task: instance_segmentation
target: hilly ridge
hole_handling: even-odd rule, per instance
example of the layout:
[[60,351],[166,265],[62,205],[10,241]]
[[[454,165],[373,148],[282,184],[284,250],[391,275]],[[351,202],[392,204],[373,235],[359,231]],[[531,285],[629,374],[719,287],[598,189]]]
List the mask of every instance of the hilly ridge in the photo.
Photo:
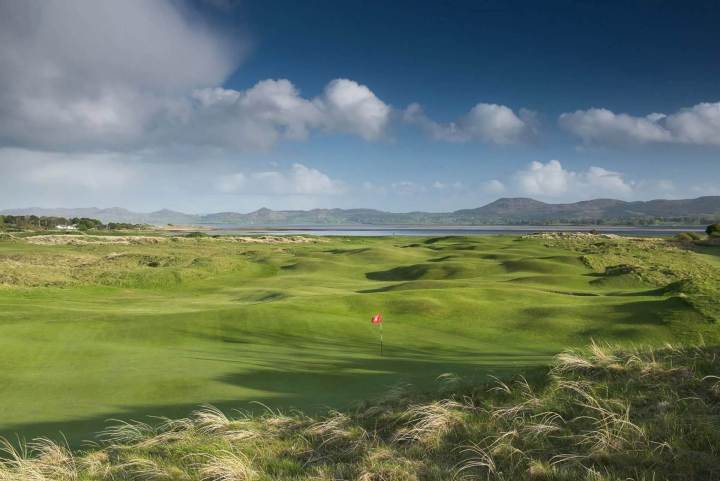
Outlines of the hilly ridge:
[[720,220],[720,196],[706,196],[693,199],[636,201],[631,202],[614,199],[598,199],[569,203],[550,204],[529,198],[502,198],[481,207],[457,210],[452,212],[418,212],[396,213],[364,208],[346,209],[274,210],[263,208],[248,213],[224,212],[205,214],[191,214],[165,209],[148,213],[140,213],[117,207],[104,209],[96,208],[47,208],[33,207],[0,211],[0,215],[32,215],[71,217],[91,217],[107,222],[124,222],[160,225],[165,224],[229,225],[246,226],[337,225],[412,225],[425,224],[429,225],[566,224],[644,224],[658,222],[693,224],[703,224]]

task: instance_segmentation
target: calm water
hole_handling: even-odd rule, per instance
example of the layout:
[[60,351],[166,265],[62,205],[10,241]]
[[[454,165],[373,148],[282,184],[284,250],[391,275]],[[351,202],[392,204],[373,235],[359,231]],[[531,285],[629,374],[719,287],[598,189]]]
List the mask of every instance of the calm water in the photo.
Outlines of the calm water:
[[616,226],[465,226],[339,226],[316,226],[255,228],[249,227],[227,226],[215,226],[213,233],[228,235],[270,234],[274,235],[293,234],[328,236],[408,236],[485,235],[513,234],[518,235],[539,232],[585,232],[595,230],[602,233],[635,236],[671,236],[681,232],[693,231],[700,232],[704,231],[704,226],[638,227]]

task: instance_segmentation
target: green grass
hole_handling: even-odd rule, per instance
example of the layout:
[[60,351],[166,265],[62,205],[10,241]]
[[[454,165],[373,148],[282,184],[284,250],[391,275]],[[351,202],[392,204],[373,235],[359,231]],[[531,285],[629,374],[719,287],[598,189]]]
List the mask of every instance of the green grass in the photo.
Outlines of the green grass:
[[6,481],[332,481],[336,480],[383,481],[514,480],[549,481],[652,481],[711,480],[720,477],[720,376],[720,350],[709,346],[682,347],[669,345],[659,349],[620,349],[592,344],[587,349],[566,351],[556,356],[550,369],[533,378],[493,379],[483,382],[451,375],[442,376],[431,391],[421,393],[406,388],[387,391],[383,397],[344,411],[333,411],[322,415],[268,410],[258,414],[223,411],[207,404],[183,419],[156,419],[153,424],[116,421],[99,435],[99,443],[82,450],[70,451],[65,443],[40,439],[18,446],[0,442],[0,479]]
[[[647,256],[647,246],[615,241],[627,257],[665,266],[664,276],[643,275],[642,265],[624,272],[606,271],[621,254],[583,251],[597,248],[592,242],[578,245],[541,238],[497,237],[458,238],[335,238],[313,243],[246,243],[208,238],[149,241],[126,245],[98,242],[81,245],[35,245],[20,239],[0,240],[0,419],[0,434],[30,437],[64,432],[73,445],[103,428],[108,418],[145,419],[145,415],[185,416],[200,404],[208,402],[223,408],[260,409],[250,401],[260,401],[279,408],[301,408],[310,413],[353,405],[404,381],[425,388],[441,373],[505,375],[548,364],[553,355],[568,347],[587,345],[591,339],[628,345],[716,339],[717,329],[703,300],[714,281],[702,280],[702,292],[664,287],[682,279],[699,278],[716,258],[713,252],[694,253],[660,246]],[[384,314],[385,357],[378,356],[378,333],[368,320],[378,310]]]

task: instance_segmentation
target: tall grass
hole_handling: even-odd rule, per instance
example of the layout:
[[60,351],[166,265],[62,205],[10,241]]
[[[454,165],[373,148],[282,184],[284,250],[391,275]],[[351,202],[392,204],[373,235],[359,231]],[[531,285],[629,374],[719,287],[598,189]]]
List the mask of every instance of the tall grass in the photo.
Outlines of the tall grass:
[[361,481],[474,480],[585,480],[589,481],[719,479],[720,467],[720,348],[707,346],[689,347],[668,346],[659,350],[616,350],[593,343],[588,349],[559,354],[545,379],[530,381],[524,378],[491,380],[482,384],[453,379],[451,391],[443,381],[438,395],[418,393],[405,388],[352,412],[334,411],[315,419],[301,413],[285,414],[270,410],[257,416],[244,413],[229,414],[211,406],[203,406],[184,420],[156,419],[152,422],[115,422],[98,436],[100,442],[85,451],[72,452],[65,443],[42,438],[28,443],[1,442],[0,481],[183,480],[188,481],[313,480],[357,479]]

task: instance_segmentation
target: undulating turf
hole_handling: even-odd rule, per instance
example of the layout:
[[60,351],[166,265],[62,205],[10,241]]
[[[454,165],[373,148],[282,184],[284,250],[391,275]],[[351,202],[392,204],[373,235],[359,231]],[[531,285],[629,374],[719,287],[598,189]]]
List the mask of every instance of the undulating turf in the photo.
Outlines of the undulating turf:
[[[691,253],[662,246],[650,258],[669,265],[667,277],[644,276],[639,267],[613,264],[624,260],[620,254],[602,265],[603,252],[582,252],[597,247],[593,241],[580,246],[541,238],[500,236],[496,237],[398,238],[336,238],[307,243],[249,243],[208,238],[143,240],[136,243],[91,242],[74,245],[32,244],[26,239],[0,240],[0,435],[19,433],[26,437],[64,432],[73,444],[100,430],[109,418],[144,419],[146,415],[183,416],[204,402],[225,408],[252,409],[255,400],[280,408],[298,407],[312,413],[327,406],[341,408],[376,395],[403,381],[422,387],[442,373],[501,373],[547,364],[556,352],[594,340],[642,345],[713,338],[717,330],[702,304],[680,287],[664,288],[675,280],[670,274],[680,266],[692,272],[712,265],[715,253]],[[379,356],[379,331],[368,320],[378,310],[384,315],[384,356]],[[633,254],[646,247],[627,244],[625,257],[643,259]]]

